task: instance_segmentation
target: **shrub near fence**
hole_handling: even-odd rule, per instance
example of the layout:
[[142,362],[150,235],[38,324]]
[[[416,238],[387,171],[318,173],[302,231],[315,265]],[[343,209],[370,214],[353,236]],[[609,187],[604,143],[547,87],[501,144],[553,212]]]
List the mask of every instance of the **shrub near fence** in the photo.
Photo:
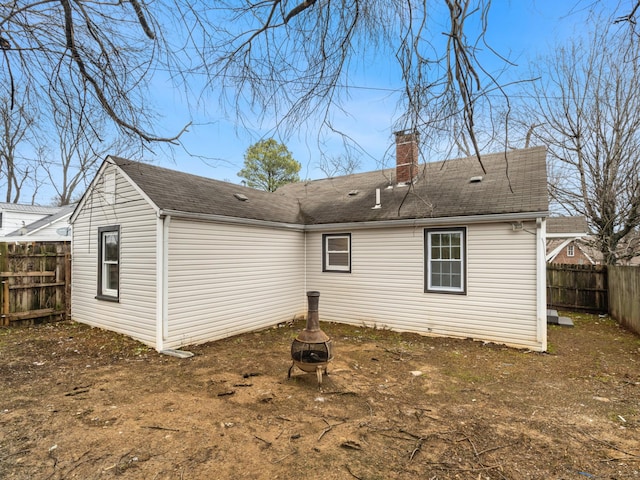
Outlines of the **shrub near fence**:
[[607,267],[602,265],[547,264],[547,306],[558,309],[562,309],[604,313],[608,312],[608,291]]
[[639,334],[640,334],[640,267],[636,266],[609,266],[609,307],[611,316],[627,328]]
[[71,258],[69,242],[29,242],[27,243],[0,243],[0,325],[32,324],[65,319],[69,312]]

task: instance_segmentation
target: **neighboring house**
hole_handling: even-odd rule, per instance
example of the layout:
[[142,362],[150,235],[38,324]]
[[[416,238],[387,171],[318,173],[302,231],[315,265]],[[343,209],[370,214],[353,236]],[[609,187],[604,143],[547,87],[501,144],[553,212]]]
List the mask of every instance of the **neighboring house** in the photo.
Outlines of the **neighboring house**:
[[[636,235],[632,233],[620,241],[617,248],[618,260],[618,265],[635,266],[640,265],[640,240]],[[600,265],[605,263],[603,254],[596,246],[596,240],[592,235],[588,235],[575,241],[577,250],[578,248],[590,262],[579,262],[584,264],[589,263],[593,265]],[[556,263],[577,263],[575,262],[564,262],[561,260],[555,260]]]
[[575,216],[565,217],[548,217],[547,224],[546,259],[548,263],[577,264],[595,264],[594,260],[585,246],[580,240],[588,236],[588,225],[585,216]]
[[45,216],[14,231],[7,234],[4,238],[0,238],[0,241],[14,241],[18,242],[25,241],[53,242],[62,241],[71,241],[71,228],[69,220],[76,206],[77,205],[74,204],[61,207],[56,207],[56,212]]
[[397,168],[287,185],[271,193],[108,156],[72,216],[73,236],[72,319],[91,325],[125,333],[161,351],[217,339],[277,324],[306,314],[306,290],[320,290],[320,320],[435,335],[477,339],[540,351],[546,350],[546,320],[545,230],[548,211],[544,147],[481,156],[486,174],[475,157],[418,165],[417,145],[412,134],[396,133]]
[[33,205],[27,205],[7,203],[0,203],[0,237],[4,237],[12,232],[25,228],[30,224],[50,215],[57,213],[61,207],[52,207]]
[[[604,263],[603,254],[595,246],[596,240],[588,231],[588,225],[585,216],[575,216],[571,217],[548,217],[547,224],[546,258],[548,263],[588,265],[599,265]],[[640,265],[640,236],[634,231],[621,240],[618,245],[617,251],[619,259],[619,265],[630,265],[635,266]]]

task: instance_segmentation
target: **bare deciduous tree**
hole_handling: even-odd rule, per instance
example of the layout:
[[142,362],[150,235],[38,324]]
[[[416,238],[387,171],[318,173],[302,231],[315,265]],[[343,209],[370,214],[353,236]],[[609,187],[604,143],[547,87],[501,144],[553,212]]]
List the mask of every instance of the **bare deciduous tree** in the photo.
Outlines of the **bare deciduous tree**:
[[84,124],[75,124],[76,118],[62,104],[53,107],[52,118],[57,144],[51,145],[44,145],[39,149],[40,166],[46,175],[55,192],[55,197],[52,202],[58,205],[67,205],[77,199],[91,180],[96,170],[107,155],[115,152],[119,155],[126,156],[128,152],[133,152],[132,139],[127,136],[112,138],[98,133],[106,130],[105,122],[96,115],[96,120],[91,126]]
[[[433,138],[433,131],[451,131],[454,120],[464,128],[473,153],[479,156],[480,150],[475,137],[475,104],[488,88],[496,88],[497,82],[481,67],[477,53],[482,50],[491,0],[454,0],[413,2],[409,1],[374,1],[346,0],[334,1],[269,0],[255,3],[221,2],[221,9],[228,14],[227,21],[221,22],[212,35],[215,47],[204,58],[212,78],[218,79],[234,94],[229,100],[239,111],[250,105],[267,115],[277,112],[279,125],[293,129],[309,116],[320,117],[328,128],[332,130],[330,108],[338,104],[346,93],[351,64],[359,60],[365,65],[373,55],[389,65],[395,64],[403,85],[402,108],[404,114],[397,124],[398,129],[420,130],[423,141]],[[476,32],[469,38],[469,30]]]
[[[184,83],[190,73],[205,74],[209,87],[221,88],[232,106],[247,117],[264,115],[280,129],[291,131],[310,118],[319,118],[331,129],[330,110],[343,100],[355,64],[366,65],[374,56],[397,65],[403,84],[402,117],[397,128],[423,129],[421,138],[426,140],[428,127],[441,128],[456,117],[467,132],[472,149],[479,154],[474,132],[475,102],[494,81],[480,66],[477,55],[483,41],[491,0],[426,0],[422,2],[378,0],[364,1],[267,0],[262,2],[219,1],[212,6],[207,0],[171,1],[80,2],[68,0],[45,2],[32,0],[25,2],[4,2],[0,7],[0,79],[4,95],[15,101],[17,82],[31,89],[30,104],[63,103],[72,111],[78,125],[86,125],[85,132],[99,119],[95,115],[106,116],[122,134],[133,135],[145,143],[155,141],[176,142],[180,135],[164,137],[154,132],[154,113],[149,104],[147,88],[150,76],[161,70]],[[469,29],[477,32],[469,38]]]
[[[145,96],[146,81],[153,68],[160,65],[167,44],[155,33],[163,31],[147,5],[136,0],[121,2],[80,2],[68,0],[44,1],[31,0],[26,2],[8,1],[0,4],[0,49],[2,66],[0,73],[1,96],[9,98],[12,105],[19,103],[51,110],[53,105],[63,105],[74,115],[76,124],[87,131],[106,116],[121,134],[133,135],[144,142],[158,141],[171,142],[178,137],[159,137],[151,131],[153,115],[146,105]],[[30,93],[18,99],[21,91]],[[20,92],[15,89],[17,84],[21,85]]]
[[360,167],[360,160],[350,155],[345,155],[343,156],[336,156],[324,157],[319,161],[318,168],[329,178],[338,175],[349,175],[355,172]]
[[607,264],[618,264],[639,251],[619,248],[622,242],[640,226],[640,103],[640,37],[618,30],[602,28],[612,22],[598,21],[600,28],[587,43],[576,41],[566,46],[559,47],[555,55],[542,64],[546,81],[537,84],[535,91],[536,104],[531,111],[535,119],[531,122],[538,125],[532,132],[549,150],[551,183],[550,194],[568,213],[585,215],[595,233],[596,246],[602,253]]
[[30,183],[37,192],[38,183],[35,175],[36,169],[36,162],[21,156],[18,149],[22,144],[30,143],[34,118],[25,108],[22,104],[12,106],[10,100],[0,98],[0,118],[1,126],[0,133],[1,137],[0,146],[0,183],[5,189],[5,203],[16,203],[20,201],[23,186]]

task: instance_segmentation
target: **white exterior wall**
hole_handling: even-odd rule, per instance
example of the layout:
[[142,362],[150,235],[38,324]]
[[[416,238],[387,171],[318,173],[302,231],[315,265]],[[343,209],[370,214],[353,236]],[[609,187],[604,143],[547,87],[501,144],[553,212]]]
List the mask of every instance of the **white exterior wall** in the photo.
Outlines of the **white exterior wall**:
[[4,211],[2,214],[2,225],[0,229],[0,236],[4,236],[21,228],[43,218],[49,214],[45,213],[35,213],[12,211]]
[[35,237],[50,238],[54,241],[59,240],[70,240],[70,236],[60,235],[57,230],[64,229],[68,229],[70,226],[69,221],[69,217],[65,218],[61,218],[53,222],[30,234],[29,236]]
[[[110,204],[105,201],[103,177],[97,177],[94,190],[88,192],[84,205],[73,226],[72,295],[72,320],[126,334],[151,346],[155,346],[156,318],[156,215],[150,204],[117,171],[115,203]],[[120,273],[119,302],[115,302],[96,299],[97,289],[98,245],[98,227],[120,225]],[[107,165],[107,170],[116,168]]]
[[[513,231],[510,223],[454,225],[450,227],[467,226],[467,295],[424,293],[424,227],[415,227],[351,230],[343,229],[326,232],[315,231],[308,234],[306,241],[307,261],[307,289],[321,291],[319,308],[320,320],[382,327],[427,334],[478,339],[538,350],[546,348],[545,330],[539,328],[536,294],[536,226],[534,222],[525,223],[523,230]],[[322,272],[322,233],[352,233],[352,273]]]
[[220,223],[202,222],[172,218],[169,225],[167,294],[168,306],[164,348],[175,348],[184,345],[206,342],[270,326],[286,321],[305,312],[306,304],[304,281],[304,234],[299,231]]

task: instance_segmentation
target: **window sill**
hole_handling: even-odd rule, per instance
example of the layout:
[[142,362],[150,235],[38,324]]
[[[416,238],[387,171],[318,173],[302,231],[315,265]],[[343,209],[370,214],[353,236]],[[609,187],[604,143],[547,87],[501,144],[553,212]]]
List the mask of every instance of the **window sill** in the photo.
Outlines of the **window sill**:
[[108,296],[102,295],[96,295],[95,299],[100,300],[112,302],[119,303],[119,297]]
[[466,295],[467,293],[468,292],[464,291],[444,290],[436,289],[429,289],[425,290],[425,293],[445,294],[452,295]]

